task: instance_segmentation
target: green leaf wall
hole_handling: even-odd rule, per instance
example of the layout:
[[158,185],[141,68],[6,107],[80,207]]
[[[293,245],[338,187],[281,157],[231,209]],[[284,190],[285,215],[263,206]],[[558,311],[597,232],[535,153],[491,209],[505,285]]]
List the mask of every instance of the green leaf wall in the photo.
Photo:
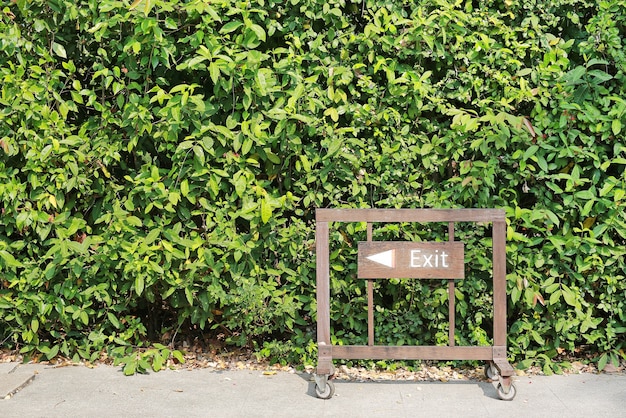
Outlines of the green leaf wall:
[[[562,353],[598,352],[604,365],[623,356],[626,292],[624,259],[626,234],[625,54],[626,2],[617,0],[589,1],[328,1],[117,1],[13,0],[0,10],[0,336],[3,346],[31,355],[91,358],[105,348],[219,335],[229,343],[264,348],[266,354],[285,343],[294,357],[307,358],[315,327],[314,209],[318,207],[505,208],[508,221],[509,350],[513,357],[548,364]],[[378,285],[376,333],[381,344],[447,343],[447,293],[442,283],[398,281]],[[466,242],[467,278],[457,286],[457,337],[462,344],[491,344],[489,226],[460,225],[458,235]],[[333,339],[340,344],[364,340],[367,328],[363,284],[355,280],[355,243],[364,237],[364,225],[336,225],[331,238]],[[389,225],[376,230],[377,239],[442,239],[441,225]]]

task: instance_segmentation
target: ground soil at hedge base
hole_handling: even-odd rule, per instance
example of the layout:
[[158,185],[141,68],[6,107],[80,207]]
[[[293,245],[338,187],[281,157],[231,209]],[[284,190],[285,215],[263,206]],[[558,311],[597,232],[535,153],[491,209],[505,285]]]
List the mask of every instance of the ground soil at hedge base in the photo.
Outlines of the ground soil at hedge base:
[[[432,361],[425,361],[410,368],[397,366],[390,362],[386,363],[391,365],[385,369],[359,366],[353,367],[336,363],[336,371],[333,378],[352,381],[385,380],[426,381],[475,380],[490,380],[485,377],[483,365],[455,367]],[[167,368],[180,369],[191,369],[198,368],[220,370],[261,370],[266,374],[273,374],[279,372],[285,372],[294,373],[302,371],[314,374],[314,365],[294,365],[274,364],[264,359],[257,358],[253,352],[246,350],[214,351],[208,352],[195,349],[183,349],[185,362],[180,363],[170,358],[167,364]],[[583,357],[571,357],[559,359],[563,374],[598,373],[598,368],[591,358]],[[55,367],[82,366],[89,367],[96,367],[100,364],[114,364],[113,359],[102,353],[99,359],[94,362],[75,362],[60,356],[51,360],[29,359],[28,362],[45,364]],[[24,357],[16,351],[2,350],[0,354],[0,362],[24,362]],[[534,366],[524,370],[516,369],[517,376],[534,375],[545,375],[541,367]],[[626,373],[626,361],[622,360],[617,368],[609,363],[602,372],[609,373]]]

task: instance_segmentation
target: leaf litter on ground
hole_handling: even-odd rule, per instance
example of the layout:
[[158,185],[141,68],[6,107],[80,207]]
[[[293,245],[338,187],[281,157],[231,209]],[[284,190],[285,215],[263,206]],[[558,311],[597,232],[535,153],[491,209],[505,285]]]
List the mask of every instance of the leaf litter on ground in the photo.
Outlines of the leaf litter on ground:
[[[427,381],[442,382],[464,380],[490,380],[485,377],[484,366],[465,366],[455,367],[432,361],[425,361],[413,367],[405,367],[390,363],[391,367],[386,368],[358,366],[348,366],[344,364],[336,364],[334,378],[339,380],[356,381]],[[166,368],[178,370],[208,369],[217,371],[230,370],[242,370],[261,371],[263,376],[273,376],[279,372],[296,373],[304,372],[312,375],[316,372],[313,364],[303,366],[273,363],[265,359],[260,359],[250,350],[236,350],[208,351],[195,347],[187,347],[184,357],[185,362],[181,363],[173,359],[168,359]],[[51,367],[83,366],[92,368],[101,365],[113,365],[113,359],[102,353],[99,359],[93,362],[83,361],[75,362],[70,359],[60,356],[47,360],[32,359],[27,362],[47,364]],[[567,358],[567,367],[562,367],[562,374],[601,373],[595,364],[588,358]],[[13,362],[24,362],[23,356],[16,351],[0,350],[0,363]],[[533,376],[544,375],[543,369],[537,365],[523,370],[516,369],[516,376]],[[618,367],[611,365],[602,372],[608,373],[626,373],[626,361],[622,360]]]

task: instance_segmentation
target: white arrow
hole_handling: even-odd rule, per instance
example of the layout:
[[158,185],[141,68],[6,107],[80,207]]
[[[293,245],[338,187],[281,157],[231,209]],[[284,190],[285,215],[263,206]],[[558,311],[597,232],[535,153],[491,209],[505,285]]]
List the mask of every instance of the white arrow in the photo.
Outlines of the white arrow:
[[395,267],[395,250],[390,250],[379,253],[375,254],[365,257],[368,259],[379,264],[381,264],[388,267],[393,268]]

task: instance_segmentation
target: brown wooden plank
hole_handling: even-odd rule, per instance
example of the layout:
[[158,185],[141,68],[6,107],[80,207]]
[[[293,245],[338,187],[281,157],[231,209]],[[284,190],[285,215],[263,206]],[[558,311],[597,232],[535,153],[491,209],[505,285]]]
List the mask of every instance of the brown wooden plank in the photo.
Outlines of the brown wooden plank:
[[371,242],[358,242],[358,262],[357,277],[370,279],[389,278],[453,279],[464,279],[464,244],[460,242],[418,242],[396,241],[371,241]]
[[448,280],[448,285],[449,307],[449,346],[455,346],[455,280]]
[[[455,346],[455,280],[449,280],[448,283],[449,307],[449,346]],[[454,222],[448,222],[448,238],[450,242],[454,242],[455,234]]]
[[507,335],[507,327],[506,320],[507,316],[506,273],[506,222],[495,222],[493,225],[493,238],[492,242],[493,248],[493,292],[494,314],[494,324],[493,328],[494,342],[494,346],[506,346]]
[[[368,304],[368,345],[373,346],[375,341],[374,330],[374,308],[373,285],[374,285],[373,280],[367,280]],[[367,241],[372,241],[373,237],[373,227],[372,223],[367,223]]]
[[368,345],[373,346],[375,337],[374,334],[374,312],[373,289],[373,280],[367,280],[368,306]]
[[332,355],[333,359],[384,359],[407,360],[493,360],[493,348],[490,346],[379,346],[362,346],[332,346]]
[[491,222],[501,220],[505,220],[505,214],[504,210],[498,209],[324,209],[318,208],[316,211],[316,220],[328,222],[450,222]]
[[316,287],[317,309],[317,340],[318,344],[322,343],[330,345],[330,298],[329,275],[329,227],[327,222],[317,222],[316,227]]

